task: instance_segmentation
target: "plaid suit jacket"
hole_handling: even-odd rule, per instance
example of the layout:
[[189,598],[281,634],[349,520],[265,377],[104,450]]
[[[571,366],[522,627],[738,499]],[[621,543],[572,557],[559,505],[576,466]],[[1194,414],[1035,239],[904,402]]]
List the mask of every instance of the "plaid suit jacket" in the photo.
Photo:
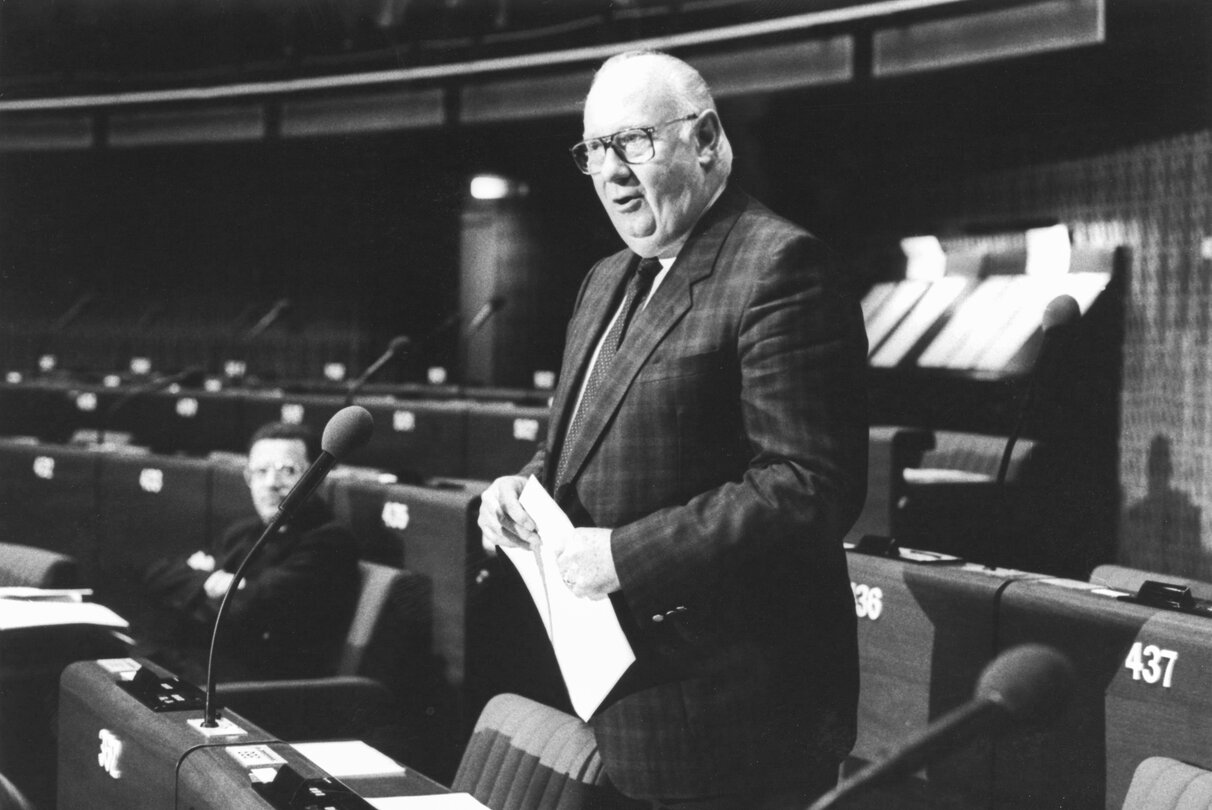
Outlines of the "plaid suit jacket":
[[[818,765],[839,762],[854,742],[857,687],[855,616],[841,538],[856,518],[865,496],[867,427],[864,376],[867,343],[859,306],[841,293],[838,263],[822,243],[731,186],[699,221],[666,278],[634,321],[570,454],[568,483],[554,495],[577,525],[613,528],[612,552],[622,587],[611,598],[639,659],[592,721],[608,774],[624,794],[670,798],[712,795],[794,783]],[[526,468],[551,487],[560,445],[590,354],[619,302],[634,255],[625,250],[595,264],[582,286],[571,321],[546,444]]]

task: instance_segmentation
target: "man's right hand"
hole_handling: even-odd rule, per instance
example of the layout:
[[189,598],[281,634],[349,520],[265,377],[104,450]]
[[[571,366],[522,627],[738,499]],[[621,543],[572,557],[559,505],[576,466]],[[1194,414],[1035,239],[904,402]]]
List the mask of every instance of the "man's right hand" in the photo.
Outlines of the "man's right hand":
[[535,523],[520,504],[519,497],[528,479],[521,476],[506,476],[498,478],[482,493],[478,524],[482,531],[482,541],[485,547],[500,545],[531,549],[538,546],[540,541]]

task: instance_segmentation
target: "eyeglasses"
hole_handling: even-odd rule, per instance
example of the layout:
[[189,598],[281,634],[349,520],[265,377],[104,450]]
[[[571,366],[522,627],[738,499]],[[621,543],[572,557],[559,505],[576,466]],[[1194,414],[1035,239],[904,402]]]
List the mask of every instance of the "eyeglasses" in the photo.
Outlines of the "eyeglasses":
[[587,139],[576,144],[569,150],[580,172],[587,174],[594,174],[600,171],[604,162],[607,148],[613,150],[620,160],[630,165],[640,164],[650,161],[655,155],[653,135],[657,129],[673,124],[688,121],[697,117],[701,113],[697,112],[651,126],[627,128],[603,137]]
[[275,473],[286,479],[297,478],[302,474],[303,470],[295,464],[286,462],[288,463],[276,463],[271,465],[252,467],[246,467],[246,474],[251,478],[268,478]]

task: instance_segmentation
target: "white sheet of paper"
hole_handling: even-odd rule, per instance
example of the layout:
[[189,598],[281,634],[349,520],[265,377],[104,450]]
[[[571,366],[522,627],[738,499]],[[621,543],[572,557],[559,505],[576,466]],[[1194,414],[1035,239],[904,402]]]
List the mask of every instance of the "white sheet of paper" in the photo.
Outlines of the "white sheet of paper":
[[502,550],[517,568],[543,619],[575,711],[586,722],[636,658],[622,630],[609,599],[594,600],[577,598],[561,579],[552,546],[557,539],[568,536],[574,531],[571,521],[532,475],[521,495],[520,502],[535,522],[542,542],[538,558],[531,551],[501,546]]
[[451,793],[417,796],[372,798],[366,799],[371,805],[379,810],[488,810],[487,806],[483,804],[467,793]]
[[118,628],[128,628],[128,622],[107,607],[96,603],[80,602],[36,601],[24,599],[0,599],[0,630],[59,625],[95,625]]
[[335,778],[397,774],[405,771],[404,767],[376,749],[360,740],[297,743],[293,745],[294,749]]

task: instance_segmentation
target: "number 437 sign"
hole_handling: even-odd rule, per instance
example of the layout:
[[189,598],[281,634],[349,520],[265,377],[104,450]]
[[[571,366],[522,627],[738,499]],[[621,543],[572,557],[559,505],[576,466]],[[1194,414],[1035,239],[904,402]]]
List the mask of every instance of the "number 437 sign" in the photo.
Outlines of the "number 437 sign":
[[1177,651],[1160,648],[1153,644],[1147,644],[1137,641],[1132,646],[1125,660],[1124,667],[1132,672],[1133,681],[1143,681],[1147,684],[1160,684],[1165,688],[1171,687],[1174,668],[1178,658]]

